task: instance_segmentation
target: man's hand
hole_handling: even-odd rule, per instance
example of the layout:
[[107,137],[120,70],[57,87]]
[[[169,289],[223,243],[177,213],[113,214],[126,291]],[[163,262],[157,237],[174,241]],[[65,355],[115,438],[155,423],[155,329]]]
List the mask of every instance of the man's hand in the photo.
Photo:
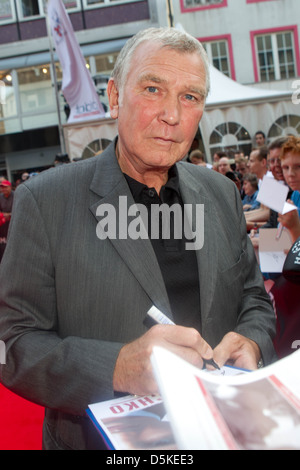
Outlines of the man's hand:
[[213,350],[213,357],[215,361],[221,368],[226,362],[236,367],[252,370],[257,369],[257,365],[261,357],[260,348],[255,342],[235,332],[229,332],[224,337],[217,347]]
[[146,394],[154,394],[158,393],[157,385],[152,372],[152,367],[150,359],[152,352],[153,346],[162,346],[195,366],[202,368],[203,364],[202,358],[211,359],[213,355],[212,349],[195,329],[172,325],[156,325],[141,337],[131,343],[124,346],[121,350],[116,363],[113,380],[113,386],[115,391],[124,392],[141,395]]
[[[300,219],[297,210],[293,210],[283,215],[279,214],[278,221],[283,226],[290,231],[292,242],[293,243],[297,240],[300,235]],[[294,205],[292,200],[288,200],[289,203]]]

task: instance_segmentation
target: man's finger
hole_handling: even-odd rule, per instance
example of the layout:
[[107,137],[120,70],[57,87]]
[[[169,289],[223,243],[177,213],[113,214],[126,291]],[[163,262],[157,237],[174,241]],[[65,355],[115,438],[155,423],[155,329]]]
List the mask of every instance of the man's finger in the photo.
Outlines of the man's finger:
[[166,341],[174,345],[192,349],[198,353],[202,357],[206,359],[211,359],[213,355],[213,351],[209,344],[204,340],[200,334],[196,329],[175,325],[154,325],[149,332],[152,330],[152,334],[162,338]]
[[222,366],[228,362],[232,364],[237,367],[253,370],[257,369],[257,364],[260,357],[260,353],[259,348],[256,343],[245,337],[234,332],[228,333],[214,350],[213,355],[215,362],[220,366]]

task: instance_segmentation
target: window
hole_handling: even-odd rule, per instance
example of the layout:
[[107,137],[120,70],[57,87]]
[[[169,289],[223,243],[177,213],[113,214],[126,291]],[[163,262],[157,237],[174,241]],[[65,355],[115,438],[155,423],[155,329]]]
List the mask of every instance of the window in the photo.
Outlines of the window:
[[9,22],[15,20],[15,14],[13,6],[11,0],[0,0],[0,23],[4,23]]
[[105,6],[116,3],[127,3],[131,1],[131,2],[136,0],[85,0],[87,6],[100,5],[100,6],[103,5]]
[[2,84],[1,89],[0,115],[0,119],[6,118],[4,119],[10,118],[17,115],[16,100],[15,98],[13,74],[11,70],[7,71],[0,71],[1,83]]
[[25,18],[37,16],[41,16],[43,13],[43,7],[42,3],[38,0],[21,0],[21,9],[20,14],[21,18]]
[[220,7],[227,6],[227,0],[181,0],[181,7],[182,11],[190,9],[202,9]]
[[217,41],[207,42],[202,43],[206,51],[209,58],[211,64],[223,73],[229,77],[231,77],[230,60],[229,61],[228,45],[226,40]]
[[241,124],[234,122],[225,122],[216,127],[211,134],[209,144],[212,157],[215,152],[224,151],[233,151],[241,150],[247,155],[251,149],[252,143],[250,135],[248,131]]
[[300,135],[300,117],[296,115],[284,115],[275,121],[271,127],[268,133],[268,138],[271,140],[282,136],[289,135]]
[[63,0],[64,5],[67,10],[70,9],[75,9],[79,8],[79,0]]
[[297,32],[295,27],[293,30],[282,31],[275,31],[264,34],[258,34],[252,33],[252,45],[254,58],[255,76],[255,80],[264,82],[267,81],[289,79],[297,76],[297,54],[299,58],[296,48],[297,46]]
[[[64,5],[67,11],[68,10],[78,10],[80,7],[80,0],[63,0]],[[43,10],[46,14],[48,0],[43,0]]]
[[110,54],[106,54],[95,56],[96,72],[97,74],[110,75],[114,67],[116,61],[119,54],[119,52],[114,52]]
[[0,135],[12,132],[21,130],[18,114],[17,104],[15,92],[15,85],[16,77],[14,71],[10,70],[6,70],[4,71],[0,70],[1,91],[0,112]]
[[53,108],[52,93],[49,93],[49,87],[51,90],[51,77],[49,65],[39,66],[21,69],[18,70],[18,78],[20,97],[22,113],[44,112]]
[[229,35],[215,36],[206,37],[198,38],[203,45],[206,50],[210,63],[219,70],[227,76],[235,80],[235,70],[234,63],[232,41],[230,33]]

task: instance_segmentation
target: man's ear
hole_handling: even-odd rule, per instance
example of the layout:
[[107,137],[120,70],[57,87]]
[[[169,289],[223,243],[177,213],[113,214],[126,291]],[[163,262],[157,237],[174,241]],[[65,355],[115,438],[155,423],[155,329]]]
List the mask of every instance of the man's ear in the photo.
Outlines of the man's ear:
[[107,86],[107,93],[109,101],[110,111],[111,116],[113,119],[117,119],[119,114],[119,92],[116,86],[114,79],[110,79]]

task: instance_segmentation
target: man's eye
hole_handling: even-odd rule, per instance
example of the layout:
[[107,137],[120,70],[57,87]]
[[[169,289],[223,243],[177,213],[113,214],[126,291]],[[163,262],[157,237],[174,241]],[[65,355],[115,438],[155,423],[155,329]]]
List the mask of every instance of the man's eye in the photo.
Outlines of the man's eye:
[[190,101],[194,101],[196,99],[193,95],[187,94],[186,93],[185,98]]
[[151,87],[147,87],[147,90],[151,93],[156,93],[157,92],[157,88],[153,86],[149,86]]

